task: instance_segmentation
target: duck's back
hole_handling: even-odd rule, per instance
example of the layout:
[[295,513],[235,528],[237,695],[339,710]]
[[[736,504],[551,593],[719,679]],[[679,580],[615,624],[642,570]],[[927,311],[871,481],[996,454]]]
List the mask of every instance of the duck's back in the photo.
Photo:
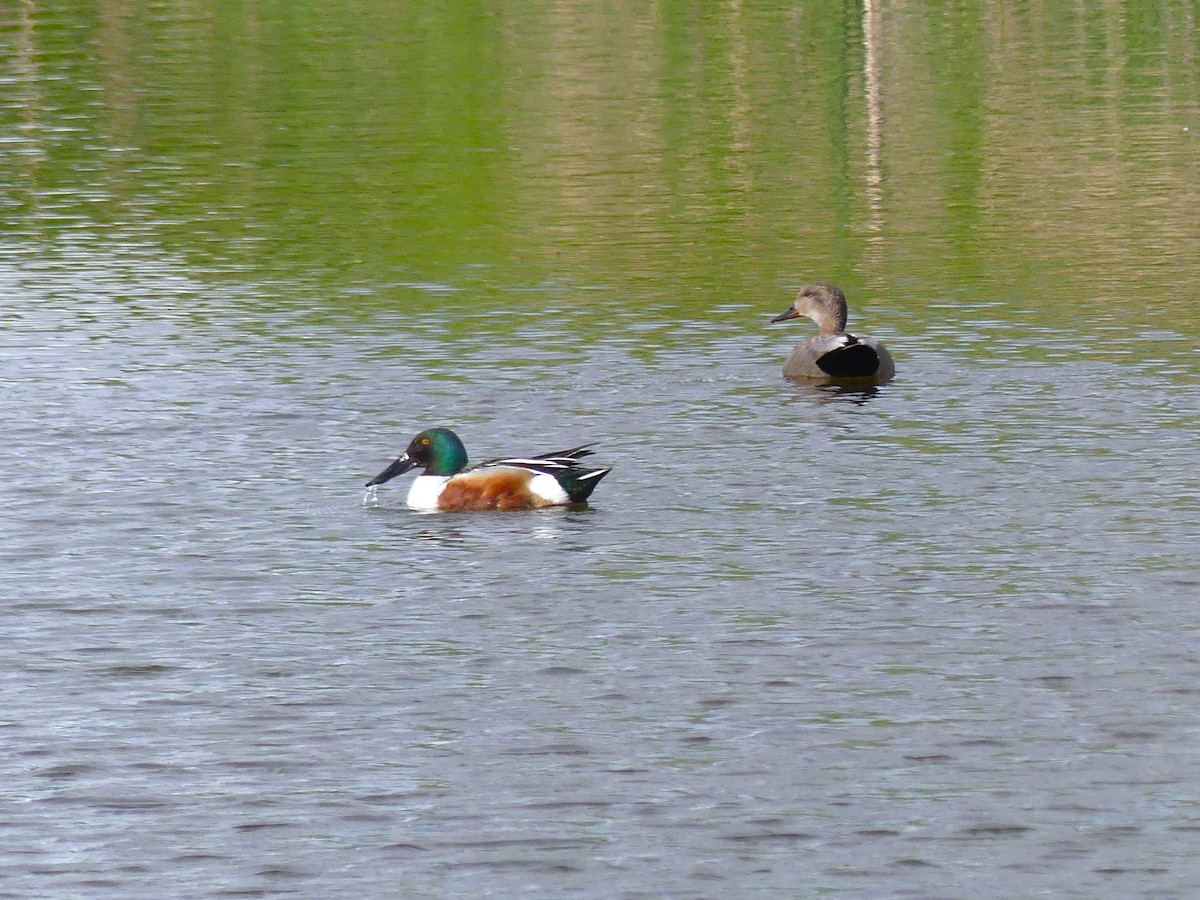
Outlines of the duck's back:
[[894,362],[885,347],[870,337],[858,337],[839,332],[830,334],[821,334],[808,339],[797,346],[784,364],[783,373],[786,378],[873,378],[880,381],[890,379],[894,374]]

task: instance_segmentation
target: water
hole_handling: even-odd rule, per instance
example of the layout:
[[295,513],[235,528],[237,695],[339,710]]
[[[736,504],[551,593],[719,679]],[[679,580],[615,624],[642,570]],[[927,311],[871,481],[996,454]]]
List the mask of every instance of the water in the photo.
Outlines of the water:
[[[507,366],[500,343],[441,339],[442,317],[405,318],[407,361],[387,353],[400,319],[353,329],[301,326],[285,355],[221,322],[200,327],[204,340],[163,340],[178,323],[149,319],[112,333],[94,302],[95,323],[24,314],[4,339],[23,386],[3,401],[11,423],[4,566],[17,575],[6,622],[7,890],[13,893],[335,893],[349,885],[366,893],[583,892],[713,895],[789,892],[975,894],[981,879],[1002,895],[1069,883],[1081,894],[1189,893],[1195,884],[1194,533],[1195,387],[1167,388],[1155,363],[1000,359],[980,364],[934,338],[903,342],[903,377],[869,397],[795,387],[777,377],[788,344],[747,309],[743,328],[695,328],[688,342],[638,359],[647,342],[605,337],[557,346],[549,362]],[[450,411],[477,457],[599,439],[598,459],[616,467],[585,511],[426,516],[403,509],[404,485],[380,488],[377,509],[361,508],[362,484],[421,427]],[[435,356],[470,360],[474,377],[425,378]],[[1029,340],[1022,354],[1054,356],[1049,337]]]
[[[886,8],[880,79],[864,76],[863,28],[840,9],[821,16],[681,20],[424,18],[372,44],[380,20],[293,21],[325,69],[285,55],[280,18],[238,19],[219,3],[195,19],[55,19],[24,3],[4,31],[9,70],[6,232],[0,238],[0,418],[5,424],[0,556],[4,585],[0,892],[8,896],[647,896],[1190,897],[1200,892],[1195,537],[1200,526],[1194,192],[1173,187],[1195,174],[1195,106],[1171,37],[1145,70],[1148,23],[1105,18],[1033,25],[984,7],[944,24]],[[503,514],[416,514],[403,507],[407,476],[364,498],[363,487],[421,428],[453,426],[475,460],[597,442],[596,464],[614,466],[586,508]],[[887,342],[898,379],[870,393],[787,384],[778,368],[809,325],[767,325],[809,274],[840,280],[851,301],[851,326]],[[203,24],[239,31],[229,66],[259,76],[263,94],[205,92]],[[1146,81],[1097,78],[1095,106],[1076,115],[1071,86],[1115,59],[1134,59]],[[448,33],[499,55],[424,69]],[[1028,67],[987,78],[991,29],[1018,46]],[[793,41],[824,66],[847,55],[842,80],[796,81]],[[1116,162],[1085,194],[1044,192],[1098,156]],[[386,59],[417,79],[394,100],[369,77]],[[997,84],[1014,107],[946,103]],[[1024,140],[1062,132],[1048,158],[1028,159]],[[988,117],[1015,114],[1029,122],[1019,140]],[[920,142],[932,133],[958,141],[944,160]],[[284,121],[308,139],[260,142]],[[438,96],[494,115],[442,114]],[[824,140],[842,109],[847,144]],[[871,179],[871,147],[888,178]],[[157,67],[139,83],[139,53]]]

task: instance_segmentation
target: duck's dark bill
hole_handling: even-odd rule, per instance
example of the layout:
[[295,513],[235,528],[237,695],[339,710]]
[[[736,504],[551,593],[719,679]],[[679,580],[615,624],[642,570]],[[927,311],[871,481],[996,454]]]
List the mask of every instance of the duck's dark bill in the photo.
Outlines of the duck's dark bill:
[[394,461],[385,469],[368,482],[366,486],[369,487],[384,483],[406,472],[414,467],[415,463],[405,454]]
[[786,311],[775,317],[770,322],[775,323],[799,317],[799,315],[793,307],[789,307]]

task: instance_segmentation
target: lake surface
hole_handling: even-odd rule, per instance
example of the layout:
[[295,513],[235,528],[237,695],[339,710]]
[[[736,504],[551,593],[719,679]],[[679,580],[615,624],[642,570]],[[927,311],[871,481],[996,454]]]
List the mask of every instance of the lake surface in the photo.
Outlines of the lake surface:
[[[974,2],[937,10],[869,3],[618,6],[293,4],[99,2],[85,11],[23,0],[0,10],[0,415],[3,422],[0,896],[1180,897],[1200,895],[1200,438],[1200,108],[1195,9],[1184,2],[1062,10]],[[614,467],[586,508],[499,514],[414,514],[402,478],[364,506],[363,483],[430,425],[453,426],[475,460],[597,442],[595,461]],[[812,324],[767,324],[811,277],[839,282],[851,301],[851,327],[886,341],[897,361],[897,380],[870,393],[787,383],[779,366]]]

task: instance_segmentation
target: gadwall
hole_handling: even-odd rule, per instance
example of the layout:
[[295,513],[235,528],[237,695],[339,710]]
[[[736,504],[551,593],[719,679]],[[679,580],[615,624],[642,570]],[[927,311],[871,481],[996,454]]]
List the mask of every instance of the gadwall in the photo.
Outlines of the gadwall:
[[881,384],[894,376],[894,361],[882,343],[868,337],[856,337],[845,332],[848,310],[843,292],[832,283],[814,282],[804,286],[799,292],[791,308],[770,320],[774,323],[804,316],[812,319],[819,326],[819,334],[798,344],[785,363],[782,374],[788,379],[872,379]]
[[435,510],[529,509],[585,502],[609,468],[588,468],[579,464],[580,459],[593,453],[587,445],[532,457],[488,460],[469,468],[466,450],[457,435],[447,428],[431,428],[417,435],[402,455],[366,484],[372,489],[415,467],[424,468],[424,473],[415,479],[407,495],[407,504],[414,509]]

